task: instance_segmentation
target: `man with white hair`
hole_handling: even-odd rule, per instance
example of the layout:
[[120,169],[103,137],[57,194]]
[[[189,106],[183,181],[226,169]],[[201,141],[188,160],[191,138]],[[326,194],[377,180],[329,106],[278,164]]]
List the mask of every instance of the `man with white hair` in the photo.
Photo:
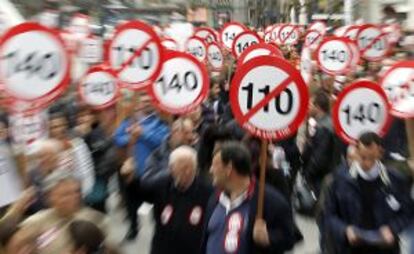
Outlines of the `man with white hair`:
[[154,215],[156,224],[154,236],[152,242],[151,254],[162,254],[166,253],[170,254],[189,253],[195,254],[199,253],[202,235],[204,211],[209,197],[212,192],[212,188],[198,177],[197,170],[197,154],[196,150],[189,146],[180,146],[173,151],[170,155],[168,164],[170,174],[161,177],[150,183],[145,182],[141,183],[141,190],[145,200],[154,204]]

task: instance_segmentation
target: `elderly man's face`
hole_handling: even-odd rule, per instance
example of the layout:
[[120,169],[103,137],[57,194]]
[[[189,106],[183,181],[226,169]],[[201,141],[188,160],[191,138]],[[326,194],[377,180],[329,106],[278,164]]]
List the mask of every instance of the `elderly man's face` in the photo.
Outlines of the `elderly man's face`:
[[49,198],[50,204],[61,216],[70,216],[77,212],[81,207],[81,184],[77,181],[72,179],[68,179],[63,181],[52,188],[49,194]]
[[194,179],[195,175],[195,167],[194,162],[190,159],[192,158],[182,158],[170,165],[171,174],[174,180],[175,184],[176,187],[181,190],[186,190],[192,183]]

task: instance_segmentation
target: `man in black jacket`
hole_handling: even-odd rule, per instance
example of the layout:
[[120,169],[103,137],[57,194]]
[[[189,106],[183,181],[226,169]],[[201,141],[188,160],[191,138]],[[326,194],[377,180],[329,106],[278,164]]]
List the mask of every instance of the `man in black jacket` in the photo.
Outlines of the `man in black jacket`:
[[249,152],[243,144],[238,142],[229,142],[222,145],[215,153],[210,171],[213,176],[213,184],[220,190],[210,198],[206,212],[202,250],[202,254],[219,254],[232,253],[236,254],[269,253],[283,253],[293,247],[294,240],[292,212],[290,206],[284,197],[270,186],[266,186],[265,190],[264,209],[263,218],[257,218],[258,185],[252,176],[251,159]]
[[320,89],[314,96],[310,108],[310,116],[313,117],[316,121],[315,131],[308,138],[302,154],[303,166],[303,173],[311,186],[317,198],[318,197],[323,179],[328,174],[336,167],[339,162],[340,153],[338,150],[338,140],[333,132],[332,120],[330,116],[330,102],[329,95]]
[[154,204],[155,231],[154,236],[152,241],[151,254],[198,254],[200,250],[203,226],[203,219],[205,215],[205,209],[209,198],[212,192],[212,188],[201,180],[197,175],[197,155],[195,150],[188,146],[180,146],[172,152],[169,158],[169,175],[164,175],[155,179],[150,182],[141,182],[141,189],[144,200]]

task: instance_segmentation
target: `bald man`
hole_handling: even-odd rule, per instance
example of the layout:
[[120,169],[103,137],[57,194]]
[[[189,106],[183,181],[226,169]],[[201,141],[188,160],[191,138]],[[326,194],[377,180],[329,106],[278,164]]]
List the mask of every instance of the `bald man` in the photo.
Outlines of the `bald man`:
[[149,184],[144,182],[141,185],[141,190],[146,201],[154,204],[154,215],[156,224],[154,236],[152,242],[151,254],[175,254],[190,253],[195,254],[199,253],[202,235],[204,213],[209,197],[212,192],[212,188],[201,180],[198,176],[197,171],[197,155],[196,150],[189,146],[180,146],[170,153],[168,164],[168,174],[153,181]]

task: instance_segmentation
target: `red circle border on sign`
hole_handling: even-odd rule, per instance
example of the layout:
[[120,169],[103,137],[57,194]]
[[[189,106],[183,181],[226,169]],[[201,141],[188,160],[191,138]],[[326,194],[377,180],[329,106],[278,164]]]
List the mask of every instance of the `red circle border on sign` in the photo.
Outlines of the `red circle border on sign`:
[[[155,43],[158,49],[159,53],[159,63],[153,74],[147,80],[136,83],[132,83],[124,82],[120,80],[122,86],[129,88],[133,90],[139,90],[144,89],[151,85],[151,83],[155,81],[161,71],[162,67],[164,51],[164,48],[161,43],[161,40],[151,26],[141,21],[133,20],[126,23],[121,24],[117,26],[114,34],[112,39],[110,40],[107,48],[108,52],[103,55],[108,57],[107,61],[109,66],[111,66],[111,56],[110,52],[113,43],[116,37],[121,33],[129,29],[140,30],[148,34],[151,38],[151,44]],[[116,76],[119,78],[119,75]]]
[[[80,81],[77,87],[78,94],[80,99],[95,110],[99,110],[107,108],[115,104],[120,95],[120,88],[118,79],[116,78],[116,74],[109,66],[103,65],[95,65],[90,68],[84,75]],[[115,94],[115,95],[112,100],[102,105],[98,106],[88,104],[82,91],[82,85],[89,74],[95,73],[96,72],[105,72],[109,74],[113,77],[116,82],[115,89],[116,89]]]
[[71,63],[69,54],[66,48],[63,40],[55,29],[48,28],[37,23],[27,22],[29,23],[23,23],[12,28],[5,33],[0,39],[0,54],[3,55],[1,51],[3,46],[8,40],[17,35],[28,32],[33,32],[38,31],[47,34],[51,38],[56,39],[60,45],[64,55],[66,59],[66,69],[64,74],[59,84],[55,85],[57,86],[44,95],[37,98],[33,99],[20,98],[11,92],[7,88],[7,83],[4,79],[0,77],[3,84],[4,92],[9,95],[13,97],[14,99],[19,100],[26,102],[42,101],[44,105],[48,104],[55,99],[61,95],[68,86],[70,82],[70,77]]
[[[222,39],[222,37],[223,33],[228,26],[235,25],[240,27],[244,29],[244,31],[248,31],[249,29],[245,26],[242,24],[238,22],[227,22],[222,28],[219,33],[220,40],[219,40],[223,47],[225,49],[231,52],[232,48],[228,48],[224,43]],[[236,38],[234,38],[233,43],[235,39]]]
[[[198,33],[196,32],[202,31],[206,31],[212,35],[214,39],[214,42],[218,42],[216,33],[212,28],[208,27],[200,27],[196,29],[193,35],[194,36],[201,38],[201,37],[196,35]],[[201,39],[205,40],[205,38],[203,38]]]
[[[345,38],[337,37],[328,37],[324,39],[323,39],[316,50],[316,60],[319,68],[324,72],[330,75],[342,75],[350,71],[352,64],[353,53],[346,39]],[[343,70],[339,71],[331,71],[325,68],[321,63],[319,57],[319,52],[323,45],[328,42],[333,41],[333,40],[340,41],[345,44],[346,48],[348,49],[349,55],[346,66]]]
[[338,96],[338,97],[333,106],[332,111],[332,120],[334,128],[338,136],[345,142],[350,144],[354,144],[357,142],[352,137],[348,136],[342,127],[339,120],[339,111],[341,103],[348,94],[354,90],[361,88],[365,88],[370,89],[378,93],[382,98],[386,106],[386,110],[388,114],[385,115],[386,119],[381,129],[380,133],[377,134],[380,136],[384,136],[389,128],[392,122],[392,118],[389,113],[391,109],[391,108],[386,95],[382,88],[377,84],[371,81],[365,80],[360,80],[352,83],[344,88],[342,92]]
[[289,45],[295,45],[299,42],[301,34],[299,29],[298,26],[290,24],[285,24],[281,26],[279,30],[278,37],[279,40],[282,45],[288,45],[284,43],[288,40],[286,38],[285,41],[282,41],[281,38],[281,32],[284,28],[289,26],[293,27],[292,33],[295,33],[296,30],[297,34],[297,39],[291,44]]
[[223,61],[223,63],[221,67],[219,68],[214,68],[213,65],[211,69],[212,71],[216,71],[218,72],[222,71],[222,70],[224,66],[224,55],[222,50],[220,46],[217,42],[214,42],[210,43],[207,47],[207,59],[208,57],[208,49],[212,46],[216,46],[219,50],[221,54]]
[[[368,61],[380,61],[384,59],[388,54],[390,50],[390,44],[387,37],[387,34],[383,32],[381,28],[377,26],[370,24],[366,24],[360,26],[358,31],[356,35],[356,39],[355,41],[357,46],[361,53],[360,52],[360,56]],[[361,52],[362,50],[366,51],[370,49],[359,49],[358,40],[361,33],[366,29],[368,29],[369,28],[375,28],[379,30],[380,32],[379,38],[380,37],[384,37],[385,39],[386,48],[385,52],[382,56],[378,57],[367,57],[363,55],[365,54]]]
[[261,43],[250,46],[249,48],[244,51],[243,52],[239,57],[238,62],[237,60],[237,65],[241,65],[245,63],[245,59],[252,51],[260,49],[266,49],[270,51],[271,52],[270,56],[280,57],[280,58],[284,59],[283,53],[282,52],[276,45],[269,43],[261,42]]
[[[386,77],[393,71],[398,68],[413,68],[414,70],[414,61],[406,60],[405,61],[401,61],[391,66],[391,68],[387,70],[381,78],[379,82],[379,85],[382,87],[385,85],[383,84]],[[391,106],[391,114],[396,117],[405,119],[414,118],[414,112],[411,113],[413,114],[406,114],[399,111],[394,110],[393,106],[392,108]]]
[[[237,59],[241,54],[238,56],[237,57],[236,50],[236,43],[237,41],[240,37],[248,34],[254,36],[258,41],[259,44],[260,42],[261,44],[262,40],[258,35],[256,32],[250,31],[245,31],[236,36],[233,42],[232,51],[233,56]],[[249,48],[252,46],[253,46],[252,44]]]
[[[196,40],[202,43],[203,46],[206,53],[204,58],[203,58],[201,62],[206,63],[207,59],[207,53],[208,55],[207,48],[207,44],[204,40],[203,38],[195,36],[190,37],[188,40],[187,40],[185,48],[187,52],[188,48],[188,44],[190,40]],[[189,53],[188,51],[187,53]]]
[[[308,109],[309,95],[308,89],[306,84],[301,76],[299,71],[290,64],[290,63],[283,59],[271,56],[259,56],[250,60],[241,66],[240,67],[235,74],[232,81],[230,91],[230,98],[231,108],[235,118],[241,126],[253,135],[263,139],[280,140],[293,136],[297,131],[307,114]],[[271,66],[280,69],[288,74],[289,78],[293,79],[290,83],[295,83],[298,89],[300,96],[300,102],[298,114],[292,122],[283,130],[287,131],[269,131],[261,130],[248,122],[242,123],[243,115],[238,100],[238,94],[242,79],[246,76],[247,73],[256,67],[260,67],[263,66]]]
[[208,95],[209,89],[209,78],[207,70],[205,66],[198,60],[190,54],[182,52],[174,51],[166,51],[164,59],[164,63],[174,58],[184,58],[190,61],[198,67],[199,67],[202,77],[203,86],[200,93],[194,102],[187,106],[179,108],[174,108],[163,105],[161,101],[157,96],[155,90],[155,86],[158,82],[154,82],[151,86],[148,87],[147,93],[152,97],[153,105],[159,109],[163,111],[168,113],[181,115],[189,113],[193,111],[197,107],[201,104]]

